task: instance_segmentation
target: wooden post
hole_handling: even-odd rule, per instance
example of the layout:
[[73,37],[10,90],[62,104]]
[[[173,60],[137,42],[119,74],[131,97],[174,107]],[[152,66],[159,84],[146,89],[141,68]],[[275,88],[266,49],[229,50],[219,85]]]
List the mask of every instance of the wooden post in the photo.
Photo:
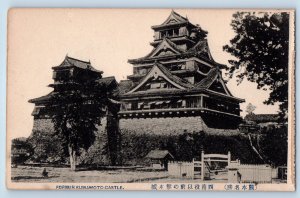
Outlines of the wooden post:
[[205,167],[204,156],[204,152],[202,149],[201,156],[201,180],[204,181]]
[[231,160],[231,154],[229,150],[228,152],[228,168],[230,166]]

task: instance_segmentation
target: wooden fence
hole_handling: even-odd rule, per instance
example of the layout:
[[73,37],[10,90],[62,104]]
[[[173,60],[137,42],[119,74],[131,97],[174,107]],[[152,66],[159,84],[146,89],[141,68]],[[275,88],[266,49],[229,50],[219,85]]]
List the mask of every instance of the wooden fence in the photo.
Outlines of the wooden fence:
[[179,178],[185,178],[183,177],[190,178],[194,178],[194,163],[192,162],[178,161],[174,162],[170,161],[168,164],[168,170],[169,176]]
[[237,166],[239,172],[241,176],[240,181],[243,183],[270,183],[272,182],[272,178],[274,178],[274,170],[268,165],[260,165],[246,164],[242,164]]
[[189,178],[193,178],[195,177],[195,173],[199,173],[201,176],[202,181],[206,178],[210,178],[210,172],[211,174],[210,166],[211,162],[226,162],[228,166],[229,165],[231,161],[231,155],[229,151],[228,154],[205,154],[203,150],[201,153],[201,161],[196,161],[194,158],[192,162],[180,161],[170,161],[168,164],[168,172],[171,177],[183,178],[184,177]]
[[[180,161],[170,161],[168,164],[168,172],[170,177],[183,178],[195,178],[195,173],[200,173],[202,181],[210,177],[211,172],[210,167],[210,162],[223,162],[227,163],[227,167],[228,173],[234,173],[232,171],[236,171],[236,174],[228,174],[228,179],[229,183],[232,180],[244,183],[271,183],[273,178],[276,178],[277,174],[277,170],[268,165],[240,164],[239,160],[232,161],[230,151],[227,155],[219,154],[205,154],[202,151],[201,161],[192,160],[192,162]],[[230,177],[234,175],[234,177]]]

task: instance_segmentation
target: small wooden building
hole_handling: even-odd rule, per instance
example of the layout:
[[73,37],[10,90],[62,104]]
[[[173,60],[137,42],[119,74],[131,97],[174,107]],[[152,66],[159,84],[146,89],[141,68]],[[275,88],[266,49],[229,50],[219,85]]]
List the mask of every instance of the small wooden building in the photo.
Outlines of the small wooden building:
[[269,126],[272,125],[277,126],[279,123],[279,115],[277,114],[256,114],[253,113],[246,115],[244,119],[247,123],[252,122],[260,126],[261,127]]
[[156,169],[161,169],[168,170],[168,163],[170,160],[174,160],[174,158],[172,154],[167,150],[151,150],[146,156],[145,158],[150,160],[151,166]]

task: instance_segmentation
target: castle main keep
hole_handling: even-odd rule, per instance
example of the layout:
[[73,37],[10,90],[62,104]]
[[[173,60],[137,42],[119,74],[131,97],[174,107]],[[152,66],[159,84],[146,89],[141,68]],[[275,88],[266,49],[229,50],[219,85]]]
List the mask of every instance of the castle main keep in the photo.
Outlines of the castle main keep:
[[[122,91],[119,95],[119,100],[123,102],[119,114],[121,121],[121,125],[141,125],[141,128],[152,128],[156,130],[155,123],[166,132],[172,130],[184,130],[182,129],[204,130],[208,128],[229,129],[236,129],[241,120],[240,113],[240,103],[245,101],[232,95],[223,80],[221,70],[226,66],[215,62],[210,52],[207,40],[207,31],[203,30],[199,25],[195,25],[189,22],[189,20],[172,11],[168,18],[160,25],[151,26],[154,32],[154,41],[150,43],[153,47],[152,51],[144,57],[128,60],[133,66],[133,74],[128,76],[128,80],[119,82]],[[160,118],[168,118],[164,121],[160,121]],[[136,119],[146,119],[147,121]],[[151,123],[147,127],[147,122]],[[186,127],[190,124],[190,128]]]
[[[65,60],[59,65],[53,68],[53,75],[54,83],[49,86],[55,89],[47,95],[28,101],[36,105],[33,112],[34,120],[34,130],[49,132],[53,130],[51,123],[51,114],[56,112],[47,112],[47,105],[51,104],[51,96],[57,92],[64,89],[64,84],[72,84],[76,86],[86,79],[93,78],[109,87],[112,92],[111,97],[113,112],[107,112],[107,117],[103,120],[103,124],[99,129],[99,142],[109,141],[110,132],[107,131],[110,124],[119,125],[115,128],[120,129],[120,147],[125,147],[129,145],[127,135],[171,136],[180,134],[184,131],[215,131],[222,133],[236,129],[242,120],[240,116],[240,104],[243,100],[232,95],[222,77],[222,71],[226,66],[215,61],[210,52],[207,40],[207,32],[198,25],[194,25],[186,18],[173,11],[162,24],[150,27],[154,30],[154,40],[150,43],[153,47],[152,51],[144,57],[127,60],[133,67],[133,74],[128,76],[126,80],[121,80],[118,84],[114,77],[102,78],[102,72],[97,70],[88,62],[66,56]],[[100,149],[113,149],[117,146],[107,147],[102,145]],[[145,153],[157,148],[145,148]],[[114,136],[118,136],[114,130]],[[109,152],[114,153],[114,149]]]

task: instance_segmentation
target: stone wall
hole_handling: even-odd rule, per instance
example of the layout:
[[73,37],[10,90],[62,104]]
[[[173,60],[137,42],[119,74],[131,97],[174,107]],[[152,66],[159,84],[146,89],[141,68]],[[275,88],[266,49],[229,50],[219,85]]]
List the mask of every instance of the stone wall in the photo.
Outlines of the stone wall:
[[[227,136],[234,136],[239,134],[238,130],[211,129],[207,127],[200,116],[196,117],[185,117],[159,118],[123,119],[119,120],[119,126],[115,127],[115,130],[110,130],[110,136],[107,135],[107,123],[111,123],[117,125],[117,119],[113,118],[108,121],[106,117],[102,118],[101,123],[96,134],[95,143],[86,151],[82,151],[81,155],[78,159],[78,163],[83,164],[111,165],[112,159],[115,160],[115,164],[131,165],[142,164],[145,156],[150,151],[154,149],[165,149],[172,150],[173,154],[178,152],[178,149],[183,150],[177,146],[179,136],[186,132],[190,133],[203,131],[206,135]],[[53,138],[53,124],[50,119],[35,119],[34,122],[33,132],[37,133],[48,134],[48,140],[51,142]],[[37,136],[34,143],[43,144],[45,137],[43,137],[42,141],[39,141]],[[120,127],[120,133],[115,131]],[[116,152],[110,152],[110,150],[116,150]],[[43,148],[42,144],[39,148]]]
[[198,131],[203,130],[207,128],[203,121],[202,121],[201,117],[173,117],[171,118],[145,118],[137,119],[139,118],[127,119],[121,119],[120,122],[120,129],[123,130],[134,131],[138,134],[159,135],[177,135],[181,133],[185,130],[192,132],[193,131]]
[[[51,159],[56,157],[56,155],[62,155],[62,153],[52,153],[56,151],[53,151],[50,155],[48,149],[54,150],[53,148],[51,149],[51,143],[56,137],[53,136],[54,130],[54,126],[51,119],[40,118],[36,118],[34,121],[32,133],[29,137],[29,141],[33,144],[36,149],[34,158],[36,158],[32,160],[42,159],[47,161]],[[97,164],[104,165],[109,164],[109,158],[107,149],[108,149],[107,145],[108,139],[106,131],[106,125],[107,121],[106,117],[101,119],[101,125],[97,126],[98,131],[96,132],[96,136],[94,144],[86,151],[82,151],[81,155],[78,159],[78,164]],[[49,159],[40,155],[45,155],[45,152]],[[58,139],[54,141],[59,141]],[[55,145],[58,146],[60,145]]]
[[34,131],[38,131],[47,133],[51,134],[54,133],[54,129],[53,128],[54,126],[51,120],[52,119],[48,119],[45,118],[41,119],[34,119],[33,130]]
[[[238,130],[222,129],[215,129],[207,127],[206,125],[200,116],[194,117],[183,117],[161,118],[145,118],[137,119],[139,118],[127,119],[120,119],[120,130],[133,131],[138,134],[159,135],[177,135],[182,134],[185,130],[189,132],[196,132],[203,131],[208,134],[213,135],[236,135],[239,133]],[[214,120],[217,122],[219,120]]]
[[[145,164],[145,157],[151,150],[158,149],[165,149],[170,151],[175,157],[177,154],[177,159],[184,160],[182,152],[189,152],[193,153],[192,148],[183,147],[186,141],[182,139],[187,133],[191,134],[196,133],[200,135],[201,130],[206,136],[219,137],[225,141],[233,136],[239,135],[238,130],[218,129],[208,128],[200,116],[196,116],[194,117],[183,117],[161,118],[145,118],[121,119],[119,123],[121,134],[121,150],[120,154],[121,160],[124,165],[140,165]],[[199,145],[194,145],[200,149],[201,145],[206,145],[202,143]],[[212,147],[208,145],[212,142],[207,142],[207,149]],[[213,142],[216,139],[212,138]]]
[[101,125],[97,126],[98,131],[96,132],[96,136],[94,144],[87,150],[89,151],[82,151],[82,153],[79,159],[78,163],[91,165],[92,164],[103,165],[107,165],[109,164],[108,147],[107,148],[108,139],[106,131],[106,125],[107,121],[106,117],[105,117],[101,119]]

